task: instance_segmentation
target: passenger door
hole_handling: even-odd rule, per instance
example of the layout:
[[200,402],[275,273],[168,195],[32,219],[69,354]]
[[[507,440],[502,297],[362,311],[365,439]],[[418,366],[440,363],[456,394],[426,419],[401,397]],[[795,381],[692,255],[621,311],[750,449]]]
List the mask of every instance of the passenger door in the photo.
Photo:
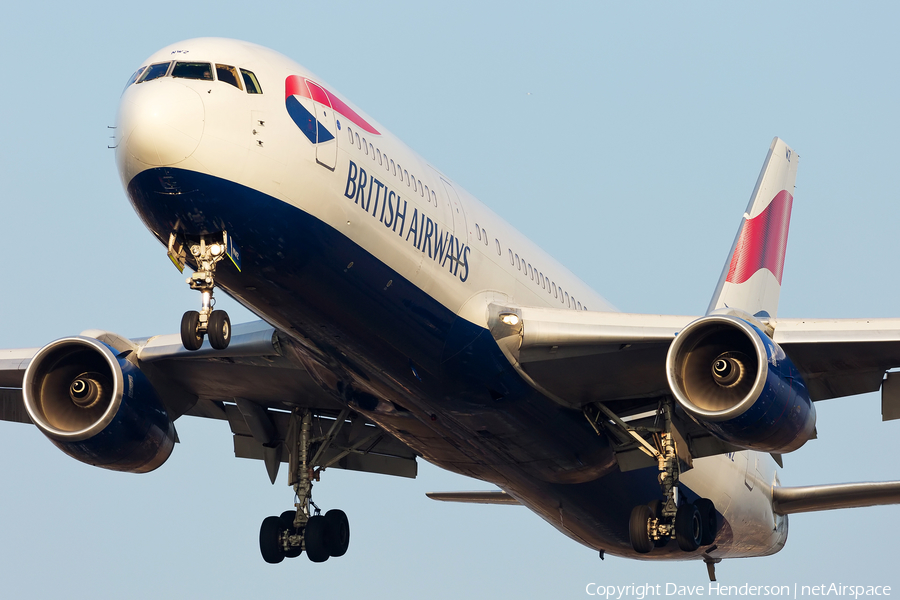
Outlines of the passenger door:
[[319,164],[331,170],[335,170],[337,155],[337,132],[334,113],[330,100],[324,89],[308,79],[307,84],[314,103],[318,125],[317,130],[318,137],[316,145],[316,159]]

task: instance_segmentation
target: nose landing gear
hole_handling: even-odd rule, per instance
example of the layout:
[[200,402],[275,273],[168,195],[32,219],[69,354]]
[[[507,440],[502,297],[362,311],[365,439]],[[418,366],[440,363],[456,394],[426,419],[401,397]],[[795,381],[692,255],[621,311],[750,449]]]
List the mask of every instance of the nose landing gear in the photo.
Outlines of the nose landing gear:
[[[201,311],[185,311],[181,323],[181,336],[183,346],[188,350],[197,350],[202,346],[204,335],[208,337],[211,346],[216,349],[224,349],[228,347],[231,337],[231,322],[226,312],[214,310],[215,301],[213,297],[216,265],[228,255],[239,269],[239,262],[234,258],[239,256],[226,232],[218,235],[200,236],[198,241],[188,242],[189,249],[197,265],[197,270],[186,281],[192,289],[201,292]],[[169,246],[169,256],[179,269],[183,269],[185,256],[183,244],[176,245],[176,235],[171,234]]]

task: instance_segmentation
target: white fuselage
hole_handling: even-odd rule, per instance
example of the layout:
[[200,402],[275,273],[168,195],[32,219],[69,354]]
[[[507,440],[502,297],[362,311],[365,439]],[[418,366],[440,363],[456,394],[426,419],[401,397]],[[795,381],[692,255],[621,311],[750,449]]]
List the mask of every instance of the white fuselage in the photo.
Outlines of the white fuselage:
[[[333,141],[310,143],[286,109],[285,81],[293,75],[335,92],[327,84],[298,64],[268,49],[233,40],[203,39],[174,44],[150,56],[144,65],[176,60],[196,60],[242,68],[255,73],[263,92],[255,95],[221,81],[170,77],[129,85],[122,96],[118,118],[116,159],[123,186],[148,169],[177,168],[219,177],[265,194],[309,215],[342,234],[453,313],[482,328],[487,328],[487,306],[493,302],[595,311],[615,311],[608,302],[471,195],[407,147],[380,124],[342,98],[353,117],[333,108]],[[695,460],[694,468],[684,473],[681,480],[697,494],[712,500],[728,525],[718,536],[716,557],[758,556],[777,552],[787,540],[787,518],[773,515],[771,488],[777,484],[776,464],[768,454],[744,452]],[[597,543],[573,532],[572,528],[516,485],[504,488],[569,536],[596,547]],[[301,97],[297,102],[312,112],[331,108]],[[693,556],[669,553],[639,558],[689,558]],[[627,549],[606,547],[608,552],[638,557]],[[320,120],[330,124],[329,115],[318,112]]]

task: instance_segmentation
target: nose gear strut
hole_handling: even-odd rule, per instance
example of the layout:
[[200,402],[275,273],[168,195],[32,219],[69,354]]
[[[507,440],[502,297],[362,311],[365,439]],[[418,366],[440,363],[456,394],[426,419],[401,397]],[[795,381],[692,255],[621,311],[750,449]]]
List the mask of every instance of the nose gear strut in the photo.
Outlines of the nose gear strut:
[[[197,270],[186,280],[192,289],[201,292],[201,311],[185,311],[181,323],[181,335],[183,346],[188,350],[198,350],[202,345],[204,336],[208,336],[210,344],[215,349],[224,349],[228,347],[231,337],[231,323],[226,311],[214,310],[215,300],[213,296],[215,284],[215,273],[217,264],[228,255],[239,269],[239,262],[235,261],[236,252],[226,231],[221,234],[203,235],[187,244],[197,266]],[[184,245],[178,244],[177,237],[173,232],[170,236],[169,247],[169,256],[179,270],[183,270],[185,256]]]

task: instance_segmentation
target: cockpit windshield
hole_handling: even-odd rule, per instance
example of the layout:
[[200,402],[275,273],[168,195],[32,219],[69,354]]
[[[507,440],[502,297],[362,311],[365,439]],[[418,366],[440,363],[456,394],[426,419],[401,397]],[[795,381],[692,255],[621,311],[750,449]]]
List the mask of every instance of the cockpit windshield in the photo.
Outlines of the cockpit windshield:
[[138,84],[155,79],[169,76],[175,78],[223,82],[249,94],[263,94],[262,89],[256,76],[253,72],[230,65],[201,62],[172,61],[152,64],[148,67],[142,67],[133,74],[125,88],[136,83]]
[[220,64],[216,64],[216,70],[217,78],[220,82],[224,82],[234,86],[241,90],[242,88],[237,73],[237,69],[232,66]]
[[211,65],[208,63],[182,62],[176,62],[172,72],[172,77],[177,78],[181,78],[213,81]]
[[172,62],[166,62],[164,63],[159,63],[153,64],[148,68],[144,72],[137,82],[140,83],[163,77],[166,75]]
[[256,77],[254,73],[245,69],[241,69],[242,76],[248,93],[253,94],[262,94],[262,90]]
[[125,87],[126,88],[135,82],[138,78],[143,73],[146,68],[147,67],[143,66],[136,71],[129,79]]

